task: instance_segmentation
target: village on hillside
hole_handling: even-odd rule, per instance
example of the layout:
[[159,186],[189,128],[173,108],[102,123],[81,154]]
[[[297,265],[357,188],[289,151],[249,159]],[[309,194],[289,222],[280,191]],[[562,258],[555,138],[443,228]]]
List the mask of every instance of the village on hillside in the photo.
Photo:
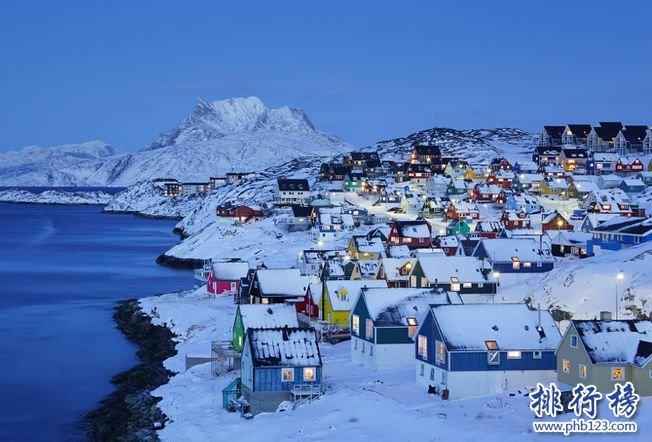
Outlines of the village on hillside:
[[[262,207],[245,201],[228,201],[215,208],[214,218],[234,229],[250,229],[272,217],[278,237],[293,238],[289,247],[274,253],[284,255],[283,265],[271,258],[252,259],[215,248],[214,257],[194,272],[199,285],[193,294],[222,306],[211,320],[217,332],[203,335],[211,343],[185,356],[185,369],[210,362],[212,376],[230,381],[220,387],[222,408],[249,418],[262,413],[290,410],[326,397],[328,370],[339,372],[322,357],[332,351],[372,374],[407,366],[413,373],[409,389],[418,389],[446,401],[500,394],[527,396],[537,384],[555,383],[566,392],[579,383],[593,384],[606,395],[618,383],[631,382],[640,396],[652,396],[652,328],[646,296],[627,289],[632,276],[629,267],[610,263],[611,256],[633,250],[631,259],[640,259],[650,251],[635,252],[652,238],[652,130],[649,126],[602,122],[597,125],[575,124],[544,126],[528,157],[500,157],[485,163],[474,163],[472,153],[465,159],[446,156],[446,146],[416,143],[401,162],[385,159],[375,151],[355,151],[321,164],[318,177],[278,176],[273,206]],[[566,265],[595,262],[602,270],[594,276],[609,287],[600,293],[597,312],[542,304],[509,288],[518,281],[519,288]],[[244,171],[198,183],[182,183],[172,179],[156,180],[162,194],[170,198],[196,193],[202,194],[248,178]],[[144,306],[160,315],[156,302],[144,300]]]

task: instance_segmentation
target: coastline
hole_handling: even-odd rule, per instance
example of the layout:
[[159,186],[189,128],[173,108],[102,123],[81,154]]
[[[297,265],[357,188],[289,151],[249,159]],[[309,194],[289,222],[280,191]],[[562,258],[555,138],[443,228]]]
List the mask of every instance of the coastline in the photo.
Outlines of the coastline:
[[123,440],[159,440],[156,431],[166,426],[167,416],[156,406],[161,399],[151,395],[151,391],[168,382],[174,373],[164,368],[162,361],[177,354],[176,345],[174,341],[175,335],[168,327],[153,324],[150,317],[142,311],[139,300],[135,299],[119,301],[114,310],[113,318],[118,329],[125,335],[128,340],[138,345],[139,349],[136,353],[140,363],[128,370],[114,376],[111,381],[115,386],[115,390],[102,400],[97,408],[87,414],[84,419],[84,430],[89,440],[99,440],[116,439]]
[[204,261],[199,259],[187,258],[180,258],[163,253],[156,258],[155,262],[160,265],[173,268],[184,269],[195,269],[202,268]]

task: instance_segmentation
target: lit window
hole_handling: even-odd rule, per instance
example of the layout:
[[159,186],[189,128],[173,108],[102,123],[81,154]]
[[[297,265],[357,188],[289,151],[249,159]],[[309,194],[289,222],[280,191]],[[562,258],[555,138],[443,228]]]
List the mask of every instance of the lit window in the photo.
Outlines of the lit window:
[[542,355],[541,351],[534,351],[533,354],[533,359],[542,359]]
[[423,359],[427,358],[427,337],[419,334],[418,339],[418,353]]
[[436,357],[436,362],[439,364],[445,364],[446,359],[445,352],[445,344],[441,341],[436,341],[436,350],[437,348]]
[[523,265],[526,268],[530,268],[531,266],[531,262],[524,262]]
[[294,380],[294,369],[292,368],[282,368],[281,375],[282,373],[282,382],[293,382]]
[[570,373],[570,361],[567,359],[562,359],[562,371],[566,373]]
[[269,304],[269,299],[267,298],[262,298],[261,301],[262,304]]
[[359,317],[357,314],[353,314],[355,315],[352,315],[352,328],[353,332],[357,335],[359,334],[360,326],[359,322]]
[[611,380],[614,381],[621,381],[625,379],[625,375],[624,370],[622,367],[613,367],[611,370]]
[[578,343],[578,339],[577,335],[571,335],[570,343],[570,347],[573,348],[577,348]]
[[460,286],[459,279],[456,277],[451,277],[451,291],[460,291]]
[[510,359],[521,359],[522,356],[521,351],[508,351],[507,354],[507,358]]
[[496,342],[497,341],[491,340],[489,341],[485,341],[485,344],[488,350],[496,350],[499,348]]
[[586,379],[587,378],[588,370],[587,366],[584,364],[579,364],[579,377]]
[[373,321],[370,319],[366,319],[366,333],[365,337],[368,339],[373,339],[374,329],[373,325]]
[[303,370],[303,380],[306,381],[315,381],[316,379],[316,369],[313,367],[304,367]]
[[416,319],[417,318],[411,317],[406,318],[406,319],[408,326],[408,336],[411,337],[416,333],[417,327],[418,325]]

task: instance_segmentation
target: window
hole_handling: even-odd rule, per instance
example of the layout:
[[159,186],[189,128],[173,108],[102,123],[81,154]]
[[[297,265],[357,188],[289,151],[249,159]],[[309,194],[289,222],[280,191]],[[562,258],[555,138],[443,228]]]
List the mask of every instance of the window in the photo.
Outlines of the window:
[[313,367],[304,367],[303,370],[303,381],[315,381],[316,379],[316,369]]
[[436,341],[436,362],[439,364],[445,364],[446,358],[446,353],[445,344],[441,341]]
[[488,350],[496,350],[499,348],[495,340],[489,340],[484,342]]
[[418,339],[418,353],[422,358],[426,359],[427,357],[427,337],[419,334]]
[[500,351],[495,350],[497,351],[488,351],[487,356],[487,363],[490,365],[499,365],[500,363]]
[[365,343],[363,340],[362,344],[362,348],[361,352],[364,353],[365,353]]
[[567,359],[562,359],[562,371],[566,373],[570,373],[570,361]]
[[427,287],[428,285],[428,281],[426,277],[422,277],[421,280],[421,287]]
[[614,381],[621,381],[625,380],[625,375],[624,368],[620,367],[613,367],[611,370],[611,380]]
[[507,358],[510,359],[521,359],[522,355],[521,351],[508,351],[507,354]]
[[451,291],[460,291],[460,286],[459,279],[456,277],[451,277]]
[[477,286],[478,288],[482,288],[484,287],[484,283],[478,283]]
[[463,283],[463,287],[466,288],[470,288],[472,287],[472,283]]
[[537,262],[536,265],[536,267],[541,267],[543,266],[542,262]]
[[372,344],[370,344],[369,347],[369,356],[373,356],[373,348],[374,348]]
[[588,370],[586,365],[584,364],[579,364],[579,377],[586,379],[587,378]]
[[370,319],[366,319],[366,338],[369,339],[373,339],[374,332],[373,321]]
[[530,268],[531,266],[531,262],[524,262],[523,264],[524,268]]
[[542,352],[540,351],[534,351],[533,354],[533,359],[542,359]]
[[269,304],[269,299],[267,298],[261,298],[261,303],[264,304]]
[[433,380],[434,382],[435,373],[434,368],[431,368],[430,373],[430,380]]
[[357,314],[353,314],[352,317],[352,328],[353,332],[357,335],[359,335],[360,326],[359,321],[359,317]]
[[424,376],[424,368],[425,370],[424,364],[420,364],[420,376]]
[[573,348],[577,348],[578,342],[578,336],[576,335],[571,335],[570,342],[570,347]]
[[408,336],[411,337],[416,333],[417,327],[418,325],[416,319],[417,318],[411,317],[406,318],[406,319],[408,326]]
[[444,385],[446,384],[447,378],[447,372],[442,370],[441,373],[441,384]]
[[294,369],[292,368],[282,368],[281,372],[282,376],[282,382],[293,382],[294,380]]
[[417,287],[417,276],[413,275],[410,277],[411,283],[410,285],[413,287]]

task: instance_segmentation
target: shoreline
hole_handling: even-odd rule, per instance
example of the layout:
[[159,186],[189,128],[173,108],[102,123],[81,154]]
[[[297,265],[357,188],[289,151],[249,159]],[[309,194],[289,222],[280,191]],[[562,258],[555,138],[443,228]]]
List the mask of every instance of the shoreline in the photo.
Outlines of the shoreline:
[[204,260],[191,258],[180,258],[162,253],[156,258],[155,262],[160,265],[172,268],[183,269],[195,269],[202,268]]
[[118,302],[114,309],[113,319],[117,327],[129,341],[139,345],[136,354],[140,362],[135,366],[114,376],[111,380],[115,387],[114,391],[101,400],[97,408],[85,415],[83,425],[86,436],[89,440],[158,440],[157,430],[163,429],[168,417],[156,406],[161,399],[150,394],[160,386],[166,384],[175,373],[164,368],[163,361],[177,353],[174,333],[168,327],[153,324],[150,316],[143,312],[138,299],[129,299]]
[[80,202],[76,203],[68,202],[51,202],[29,201],[18,201],[4,200],[0,200],[0,203],[9,204],[15,204],[38,205],[45,205],[68,206],[93,206],[104,207],[109,203],[102,203]]

